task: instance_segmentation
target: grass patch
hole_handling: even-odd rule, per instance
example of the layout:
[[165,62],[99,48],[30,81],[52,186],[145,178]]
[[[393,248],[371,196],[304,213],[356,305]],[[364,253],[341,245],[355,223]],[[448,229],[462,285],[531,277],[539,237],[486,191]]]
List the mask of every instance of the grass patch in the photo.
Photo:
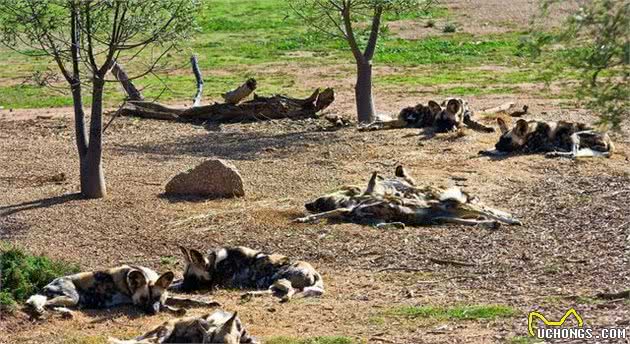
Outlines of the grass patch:
[[265,343],[270,344],[354,344],[359,342],[351,338],[342,336],[326,336],[310,338],[305,339],[301,338],[295,338],[283,336],[277,336],[265,340]]
[[[156,78],[150,75],[135,82],[149,101],[159,95],[162,102],[189,102],[195,90],[194,78],[190,70],[189,56],[197,53],[204,78],[204,101],[219,99],[220,94],[239,85],[247,78],[254,77],[259,81],[258,94],[282,93],[302,96],[311,90],[296,89],[297,72],[282,72],[284,65],[334,65],[340,68],[354,61],[346,42],[310,31],[284,0],[251,1],[247,0],[216,0],[204,4],[199,15],[199,32],[187,42],[182,42],[180,50],[167,54],[169,72],[157,72],[167,88]],[[379,40],[374,66],[421,66],[432,72],[422,76],[403,72],[375,79],[375,84],[398,84],[406,86],[467,83],[459,89],[449,89],[444,92],[459,95],[478,95],[509,92],[504,86],[524,82],[548,81],[548,76],[537,77],[523,52],[522,35],[518,33],[490,35],[479,37],[462,33],[454,33],[415,40],[402,39],[393,35],[386,29]],[[30,108],[72,106],[71,97],[67,91],[58,92],[49,88],[18,84],[38,70],[50,69],[56,72],[58,66],[44,58],[27,57],[0,47],[6,68],[0,71],[0,106],[7,108]],[[426,11],[421,10],[404,13],[386,14],[386,21],[407,20],[423,25],[428,22],[435,26],[434,18],[448,17],[447,8],[436,6]],[[463,67],[486,65],[511,66],[518,62],[529,69],[514,71],[470,71]],[[107,84],[104,105],[116,107],[124,97],[118,85]],[[124,65],[130,75],[137,75],[148,62],[151,52],[145,51],[136,61]],[[364,41],[366,36],[358,30],[359,40]],[[63,81],[58,84],[66,91],[67,85]],[[87,96],[84,102],[87,108],[91,103]],[[472,84],[478,88],[465,87]]]
[[15,306],[16,302],[21,302],[40,290],[55,278],[80,271],[76,265],[54,260],[44,256],[38,256],[32,255],[19,248],[6,245],[1,245],[0,250],[0,305],[9,310]]
[[501,305],[474,305],[470,306],[439,307],[425,306],[405,306],[393,310],[391,314],[398,316],[415,319],[455,320],[474,320],[503,318],[512,317],[518,314],[518,311],[510,307]]

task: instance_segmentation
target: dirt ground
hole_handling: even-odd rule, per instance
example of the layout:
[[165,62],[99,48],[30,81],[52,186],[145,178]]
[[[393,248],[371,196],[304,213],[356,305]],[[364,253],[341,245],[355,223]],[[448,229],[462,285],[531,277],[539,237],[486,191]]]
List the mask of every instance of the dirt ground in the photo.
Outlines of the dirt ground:
[[[86,270],[126,263],[142,264],[160,271],[171,269],[181,274],[182,264],[178,244],[203,249],[225,245],[242,245],[310,261],[323,274],[327,293],[322,297],[283,304],[266,297],[242,303],[238,291],[219,291],[209,297],[222,303],[225,310],[237,310],[249,332],[263,340],[275,336],[310,337],[340,334],[370,343],[522,343],[516,339],[527,336],[527,312],[540,309],[550,318],[560,318],[568,308],[575,307],[591,328],[630,326],[629,302],[600,302],[588,298],[599,291],[618,291],[629,288],[630,214],[627,209],[630,192],[629,139],[624,135],[614,135],[618,153],[610,159],[570,161],[533,155],[494,160],[476,155],[479,150],[492,147],[499,135],[467,131],[465,137],[449,134],[428,137],[413,129],[361,133],[352,128],[329,130],[324,120],[280,121],[222,125],[193,125],[118,117],[106,132],[104,158],[109,195],[105,200],[82,200],[78,198],[78,165],[70,108],[38,110],[0,110],[0,239],[23,246],[30,251],[80,264]],[[488,204],[515,214],[524,226],[504,226],[497,230],[451,225],[385,230],[353,224],[295,224],[292,220],[304,213],[304,202],[344,184],[365,184],[373,170],[390,175],[396,163],[403,163],[419,183],[460,186]],[[74,320],[51,319],[34,323],[21,314],[10,316],[0,314],[0,343],[96,343],[110,336],[130,338],[166,320],[169,316],[146,317],[127,307],[115,310],[80,312]],[[174,199],[162,196],[168,178],[210,157],[231,160],[244,176],[246,198],[222,200]],[[488,321],[413,320],[391,315],[391,309],[406,305],[429,306],[479,305],[502,304],[519,310],[518,316]],[[527,93],[473,97],[466,100],[477,110],[515,100],[530,105],[530,118],[592,122],[596,117],[563,101],[537,98]],[[375,89],[378,111],[395,114],[400,108],[432,99],[429,93],[390,89]],[[336,85],[338,99],[328,111],[353,118],[351,79],[342,77]],[[471,9],[464,12],[477,19],[496,10],[499,2],[484,2],[487,6],[476,6],[474,1],[450,1],[448,7]],[[433,258],[467,261],[475,266],[437,265]],[[525,11],[509,10],[507,21],[522,24]],[[311,87],[322,86],[315,78],[299,79]],[[201,314],[209,310],[196,308],[191,314]]]

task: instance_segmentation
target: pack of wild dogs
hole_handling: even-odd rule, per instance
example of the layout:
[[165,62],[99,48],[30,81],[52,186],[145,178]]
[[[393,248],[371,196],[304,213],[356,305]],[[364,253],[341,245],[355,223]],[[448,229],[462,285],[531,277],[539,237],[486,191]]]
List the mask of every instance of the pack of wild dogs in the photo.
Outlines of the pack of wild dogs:
[[[185,306],[220,307],[218,303],[199,300],[175,295],[225,288],[243,290],[242,299],[272,294],[283,303],[295,298],[319,296],[324,295],[324,280],[311,264],[279,254],[271,254],[244,247],[220,247],[203,253],[196,249],[180,247],[185,266],[180,280],[175,281],[175,274],[171,271],[160,274],[144,266],[126,265],[104,270],[80,273],[55,279],[38,294],[31,296],[27,302],[27,309],[37,318],[51,311],[71,317],[73,308],[109,308],[121,305],[132,305],[148,314],[171,312],[177,317],[131,340],[109,339],[113,343],[257,343],[256,339],[249,334],[236,313],[219,309],[198,317],[185,317]],[[391,177],[372,173],[366,186],[345,186],[305,204],[309,214],[295,220],[302,223],[332,219],[372,225],[378,228],[430,225],[445,223],[483,226],[496,229],[502,224],[519,225],[520,221],[507,212],[487,206],[476,197],[458,188],[442,188],[418,184],[403,166],[399,164]],[[596,131],[581,123],[518,120],[511,129],[500,117],[497,122],[501,135],[494,149],[478,152],[482,155],[496,157],[517,153],[525,154],[543,153],[550,157],[610,157],[614,150],[614,146],[607,134]],[[359,130],[372,130],[402,128],[429,128],[437,132],[448,132],[465,127],[487,133],[495,130],[475,121],[466,101],[452,97],[439,104],[433,100],[427,104],[403,109],[395,120],[385,121],[379,120],[359,128]]]

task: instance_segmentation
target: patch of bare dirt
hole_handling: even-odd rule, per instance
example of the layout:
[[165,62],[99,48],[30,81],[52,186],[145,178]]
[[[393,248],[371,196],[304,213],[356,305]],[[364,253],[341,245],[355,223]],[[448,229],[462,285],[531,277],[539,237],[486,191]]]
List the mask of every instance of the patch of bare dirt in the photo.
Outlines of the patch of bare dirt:
[[[324,120],[281,121],[201,126],[124,118],[115,119],[106,136],[104,160],[109,189],[109,198],[89,201],[77,199],[78,163],[74,146],[72,121],[69,116],[35,119],[24,110],[27,120],[0,120],[0,234],[3,239],[40,253],[81,264],[87,270],[124,263],[142,264],[161,270],[183,268],[176,246],[185,245],[202,249],[222,245],[244,245],[311,261],[323,274],[327,288],[324,298],[302,300],[285,305],[266,298],[240,303],[239,292],[221,291],[211,296],[230,310],[238,310],[251,332],[263,338],[280,335],[297,336],[345,335],[373,342],[418,343],[500,343],[526,334],[525,313],[538,308],[555,315],[567,307],[577,307],[593,326],[614,325],[629,315],[624,303],[597,304],[574,297],[627,288],[630,283],[627,269],[629,217],[626,207],[630,170],[625,154],[629,144],[619,142],[620,153],[611,159],[583,161],[550,160],[540,156],[520,156],[496,161],[478,157],[476,151],[491,147],[499,135],[468,132],[464,137],[448,134],[429,138],[412,129],[360,133],[351,128],[328,132]],[[516,214],[525,224],[520,227],[503,227],[497,231],[459,226],[420,227],[386,231],[354,224],[296,224],[291,221],[302,213],[304,202],[344,184],[364,184],[373,170],[391,174],[396,161],[404,163],[418,182],[440,185],[459,185],[490,205]],[[70,321],[56,319],[36,324],[19,317],[1,320],[0,342],[76,341],[113,336],[129,338],[167,319],[163,316],[148,318],[126,309],[85,313]],[[171,176],[209,157],[232,160],[243,174],[247,196],[243,199],[187,201],[163,197],[164,185]],[[404,305],[457,305],[461,304],[505,304],[520,310],[523,316],[491,321],[415,321],[391,315],[390,309]],[[594,120],[591,114],[560,103],[518,95],[529,104],[533,116],[544,114],[545,119]],[[393,114],[403,107],[431,98],[425,94],[376,91],[379,109]],[[354,112],[351,88],[344,86],[330,111],[348,115]],[[491,107],[512,99],[501,95],[470,98],[469,103],[476,109]],[[460,260],[475,263],[471,268],[433,264],[432,258]],[[164,265],[163,257],[176,257],[177,265]],[[52,178],[63,172],[65,180]]]
[[[404,39],[419,39],[432,36],[443,35],[443,29],[448,24],[455,24],[457,32],[468,33],[474,35],[500,34],[525,31],[529,28],[532,18],[539,15],[539,0],[517,0],[508,2],[500,0],[479,1],[471,0],[446,0],[438,2],[440,6],[445,6],[449,12],[449,17],[433,19],[434,26],[427,28],[427,19],[393,21],[388,24],[393,34]],[[540,22],[547,27],[556,27],[562,23],[564,18],[577,6],[572,0],[552,5],[550,15]]]

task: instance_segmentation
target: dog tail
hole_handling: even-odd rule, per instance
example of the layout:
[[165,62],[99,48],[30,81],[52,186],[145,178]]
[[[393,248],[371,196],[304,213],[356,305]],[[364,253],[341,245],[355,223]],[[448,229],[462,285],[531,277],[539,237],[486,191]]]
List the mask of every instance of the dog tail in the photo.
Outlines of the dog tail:
[[36,295],[32,295],[26,302],[26,305],[31,308],[38,313],[42,313],[44,312],[44,308],[48,299],[47,298],[46,296],[38,294],[34,294]]

